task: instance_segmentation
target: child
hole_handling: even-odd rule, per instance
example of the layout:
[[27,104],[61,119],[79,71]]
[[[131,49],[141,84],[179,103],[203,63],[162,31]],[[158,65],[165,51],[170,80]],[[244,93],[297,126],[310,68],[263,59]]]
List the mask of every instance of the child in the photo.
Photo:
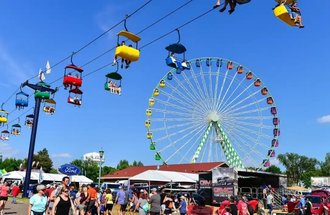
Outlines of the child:
[[291,6],[290,4],[291,15],[292,13],[292,18],[293,18],[296,25],[297,26],[299,26],[299,28],[304,28],[303,24],[302,26],[302,21],[301,14],[300,10],[297,5],[297,2],[292,2]]

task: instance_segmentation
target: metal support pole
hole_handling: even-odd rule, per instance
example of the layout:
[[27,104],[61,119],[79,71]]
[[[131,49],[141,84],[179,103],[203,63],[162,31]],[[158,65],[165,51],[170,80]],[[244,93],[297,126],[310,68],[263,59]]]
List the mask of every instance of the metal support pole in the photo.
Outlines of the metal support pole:
[[37,132],[38,121],[40,108],[41,99],[39,98],[35,98],[35,102],[34,115],[33,123],[30,140],[29,152],[28,156],[26,173],[24,182],[24,186],[23,197],[28,197],[28,192],[30,181],[32,166],[34,152],[36,136]]
[[98,188],[100,188],[101,172],[101,168],[102,162],[100,157],[99,166],[99,171],[98,184]]

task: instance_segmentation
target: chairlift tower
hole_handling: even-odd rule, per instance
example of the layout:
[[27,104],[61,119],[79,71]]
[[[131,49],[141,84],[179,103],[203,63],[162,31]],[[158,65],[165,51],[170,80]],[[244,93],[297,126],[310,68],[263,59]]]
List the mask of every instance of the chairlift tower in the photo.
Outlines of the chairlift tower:
[[51,89],[49,85],[42,81],[35,84],[32,84],[27,81],[22,84],[22,88],[26,86],[34,90],[35,90],[35,98],[34,117],[30,140],[29,151],[28,156],[26,173],[24,181],[24,186],[23,197],[28,197],[28,192],[30,181],[32,166],[34,152],[36,136],[37,132],[38,122],[41,102],[45,99],[49,99],[50,94],[54,94],[57,90],[58,89]]

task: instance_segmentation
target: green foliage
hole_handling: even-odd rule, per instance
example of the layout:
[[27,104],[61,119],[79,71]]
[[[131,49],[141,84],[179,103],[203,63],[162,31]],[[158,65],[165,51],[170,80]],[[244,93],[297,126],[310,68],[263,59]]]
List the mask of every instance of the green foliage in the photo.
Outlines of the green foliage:
[[42,167],[43,171],[47,173],[48,173],[52,170],[53,164],[53,163],[50,157],[47,149],[45,148],[35,154],[34,153],[33,160],[36,163],[40,162],[39,163],[37,167],[38,168]]
[[274,165],[272,165],[265,169],[265,172],[268,172],[277,174],[281,174],[282,173],[280,168]]
[[84,160],[80,160],[76,159],[71,162],[71,164],[76,166],[80,168],[81,170],[81,174],[82,174],[94,181],[97,181],[98,176],[99,172],[99,167],[98,162],[94,161],[90,159]]
[[140,161],[133,161],[132,165],[130,166],[144,166],[142,162]]
[[126,168],[130,166],[128,161],[126,160],[120,160],[116,168],[117,170],[121,170]]
[[285,153],[287,154],[282,154],[278,155],[278,159],[286,169],[286,173],[288,178],[288,184],[289,186],[298,184],[298,182],[302,181],[306,187],[311,185],[310,178],[312,176],[318,176],[320,172],[320,171],[318,167],[320,163],[317,159],[299,155],[295,153]]
[[330,153],[327,153],[325,157],[325,161],[320,163],[321,173],[322,176],[330,176]]
[[113,167],[109,166],[103,166],[102,169],[102,175],[110,174],[116,171],[117,171],[117,169]]
[[7,158],[1,162],[0,165],[0,169],[4,169],[8,172],[12,171],[19,170],[19,166],[23,163],[23,160],[19,159],[16,160],[15,158]]

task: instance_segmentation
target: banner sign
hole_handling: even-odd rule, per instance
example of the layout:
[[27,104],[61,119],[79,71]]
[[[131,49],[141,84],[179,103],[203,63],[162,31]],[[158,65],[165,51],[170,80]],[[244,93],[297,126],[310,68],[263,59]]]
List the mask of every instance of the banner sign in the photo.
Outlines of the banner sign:
[[60,166],[58,170],[63,174],[68,175],[79,175],[80,173],[81,172],[79,167],[69,164],[65,164],[61,166]]
[[237,174],[234,170],[233,168],[225,168],[217,167],[219,168],[214,168],[212,171],[212,197],[213,195],[212,203],[216,204],[220,204],[223,201],[236,194],[235,191],[235,186],[237,189],[237,182],[238,182],[237,178]]

